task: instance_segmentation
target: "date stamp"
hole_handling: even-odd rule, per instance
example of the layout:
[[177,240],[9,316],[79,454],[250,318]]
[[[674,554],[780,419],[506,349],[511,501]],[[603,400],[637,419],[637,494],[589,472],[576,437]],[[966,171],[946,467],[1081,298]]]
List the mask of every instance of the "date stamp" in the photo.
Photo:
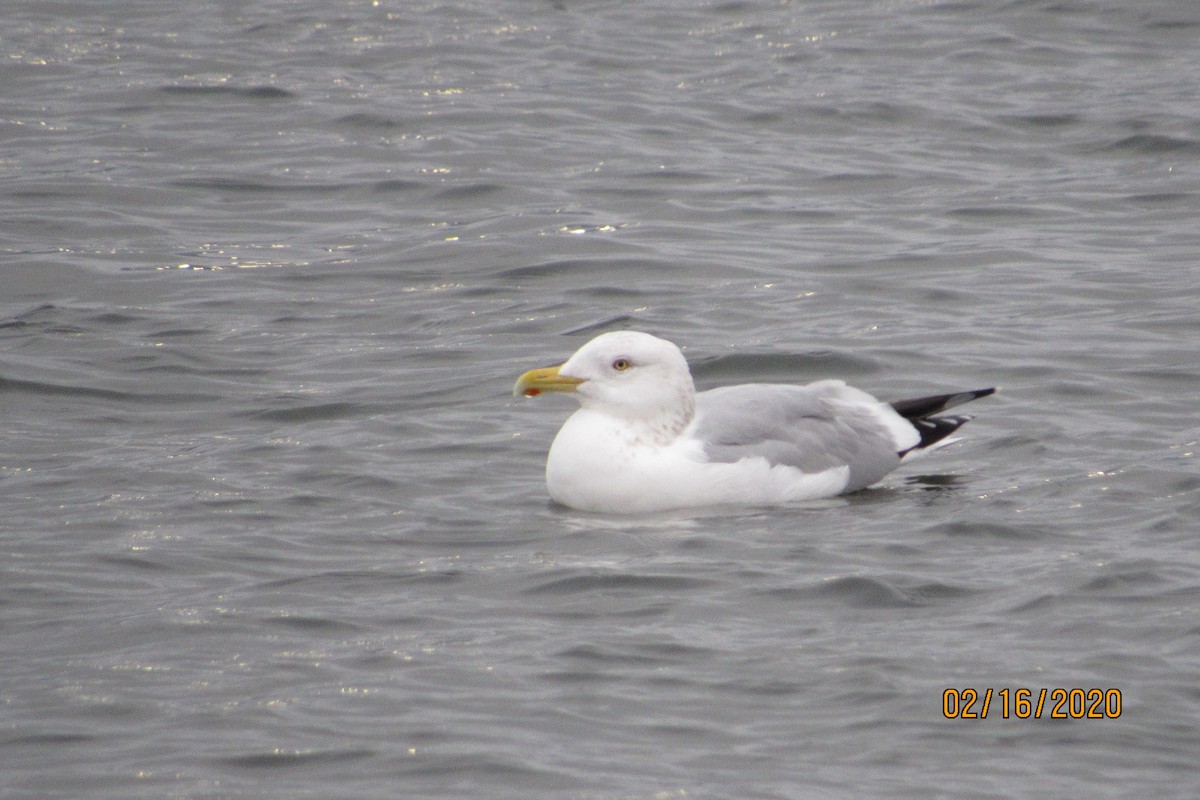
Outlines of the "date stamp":
[[1004,689],[946,688],[942,696],[942,713],[946,719],[986,719],[990,716],[999,718],[1076,720],[1081,719],[1117,719],[1122,714],[1122,694],[1120,689],[1045,688],[1035,689],[1024,688]]

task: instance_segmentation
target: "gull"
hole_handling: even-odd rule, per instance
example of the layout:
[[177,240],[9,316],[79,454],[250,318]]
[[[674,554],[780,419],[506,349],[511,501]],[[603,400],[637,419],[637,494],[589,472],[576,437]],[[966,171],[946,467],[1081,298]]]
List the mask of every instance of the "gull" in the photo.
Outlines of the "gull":
[[615,330],[592,339],[560,366],[529,370],[516,379],[513,394],[533,397],[546,392],[572,393],[581,407],[562,425],[548,453],[545,482],[552,500],[577,510],[612,513],[639,513],[720,505],[773,506],[835,496],[868,488],[910,458],[955,440],[949,436],[972,417],[935,416],[956,405],[992,394],[994,387],[885,403],[839,380],[824,380],[806,385],[751,383],[697,392],[685,357],[675,344],[643,332]]

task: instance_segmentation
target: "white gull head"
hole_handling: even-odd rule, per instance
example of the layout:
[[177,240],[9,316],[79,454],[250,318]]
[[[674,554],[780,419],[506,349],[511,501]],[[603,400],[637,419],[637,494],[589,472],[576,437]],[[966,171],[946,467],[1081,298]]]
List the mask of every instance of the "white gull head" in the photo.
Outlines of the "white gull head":
[[560,376],[581,381],[573,391],[582,407],[634,424],[657,443],[664,444],[679,435],[691,421],[695,410],[695,390],[687,362],[679,348],[670,342],[642,332],[618,331],[601,335],[580,348],[557,372]]

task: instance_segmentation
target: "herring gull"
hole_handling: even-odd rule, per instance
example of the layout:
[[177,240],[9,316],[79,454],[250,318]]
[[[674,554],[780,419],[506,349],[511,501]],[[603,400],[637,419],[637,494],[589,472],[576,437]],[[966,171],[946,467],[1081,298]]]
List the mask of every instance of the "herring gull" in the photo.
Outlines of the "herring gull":
[[561,366],[530,370],[518,377],[513,394],[532,397],[545,392],[571,392],[582,406],[563,425],[550,448],[546,469],[546,485],[553,500],[578,510],[633,513],[716,505],[768,506],[829,497],[866,488],[916,454],[953,441],[946,438],[972,417],[935,415],[962,403],[992,394],[994,387],[885,403],[838,380],[824,380],[802,386],[758,383],[723,387],[697,393],[685,357],[675,344],[642,332],[618,331],[602,334],[583,346]]

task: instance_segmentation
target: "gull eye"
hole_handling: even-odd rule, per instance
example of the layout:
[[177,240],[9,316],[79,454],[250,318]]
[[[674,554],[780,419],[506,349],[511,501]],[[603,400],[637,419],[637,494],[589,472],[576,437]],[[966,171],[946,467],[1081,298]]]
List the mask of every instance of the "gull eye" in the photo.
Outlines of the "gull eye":
[[621,358],[617,358],[612,364],[613,369],[619,372],[624,372],[631,368],[632,364],[629,359],[623,357]]

